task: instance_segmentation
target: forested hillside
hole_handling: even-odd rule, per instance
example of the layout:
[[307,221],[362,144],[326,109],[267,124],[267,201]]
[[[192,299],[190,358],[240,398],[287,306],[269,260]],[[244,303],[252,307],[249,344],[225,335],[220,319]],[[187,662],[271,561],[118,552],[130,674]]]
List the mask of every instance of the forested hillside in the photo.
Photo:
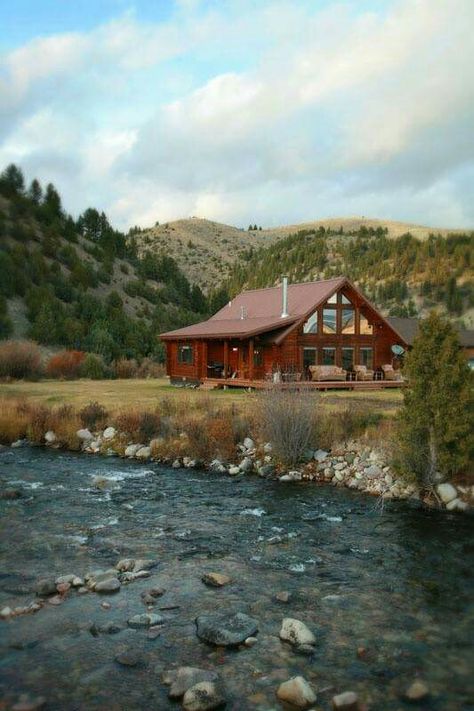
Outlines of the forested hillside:
[[0,176],[0,338],[15,336],[29,337],[44,345],[61,346],[97,353],[107,361],[119,358],[161,357],[162,349],[157,336],[161,331],[200,320],[207,314],[209,306],[199,287],[191,285],[174,260],[166,255],[154,255],[144,250],[139,258],[133,243],[111,226],[105,215],[92,208],[87,209],[76,221],[64,211],[58,191],[50,183],[44,190],[36,179],[27,188],[21,169],[10,165]]
[[358,285],[379,308],[393,316],[417,316],[436,306],[447,312],[449,316],[472,328],[474,321],[474,233],[455,233],[444,236],[433,234],[421,241],[409,233],[390,239],[385,228],[362,228],[347,233],[342,230],[320,229],[299,231],[265,249],[248,250],[245,262],[235,266],[227,287],[229,293],[234,294],[245,288],[259,288],[276,284],[284,273],[294,282],[345,275]]

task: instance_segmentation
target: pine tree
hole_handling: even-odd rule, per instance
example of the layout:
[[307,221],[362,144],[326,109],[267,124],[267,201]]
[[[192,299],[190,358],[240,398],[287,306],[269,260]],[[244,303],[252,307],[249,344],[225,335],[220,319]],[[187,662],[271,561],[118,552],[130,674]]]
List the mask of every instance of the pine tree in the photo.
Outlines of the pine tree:
[[42,189],[40,184],[37,179],[33,179],[30,185],[28,192],[28,196],[35,205],[40,205],[42,198]]
[[461,349],[456,331],[452,325],[436,313],[432,313],[426,320],[422,321],[411,351],[407,356],[404,373],[408,378],[408,386],[404,392],[404,403],[399,415],[397,429],[399,450],[396,458],[398,466],[403,472],[413,475],[421,486],[428,489],[432,487],[439,473],[448,478],[464,470],[474,454],[474,376]]

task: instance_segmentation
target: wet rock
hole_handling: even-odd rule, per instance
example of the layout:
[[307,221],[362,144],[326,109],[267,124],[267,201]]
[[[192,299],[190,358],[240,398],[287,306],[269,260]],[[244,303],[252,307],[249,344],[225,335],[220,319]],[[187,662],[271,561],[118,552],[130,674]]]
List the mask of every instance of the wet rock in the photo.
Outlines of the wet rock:
[[101,575],[93,579],[89,582],[89,586],[96,592],[102,594],[109,594],[114,593],[119,591],[121,586],[120,582],[116,576],[110,573],[106,573],[103,575]]
[[125,448],[124,452],[124,456],[128,458],[133,458],[141,447],[145,446],[141,444],[130,444]]
[[223,587],[231,582],[231,578],[229,576],[219,573],[211,572],[203,575],[202,578],[202,582],[211,587]]
[[158,565],[159,561],[152,559],[137,559],[134,564],[133,571],[134,573],[138,573],[144,571],[148,571],[152,569]]
[[265,464],[259,468],[258,472],[261,477],[268,477],[272,475],[275,471],[275,466],[272,464],[269,463]]
[[445,508],[449,511],[465,511],[469,508],[468,503],[458,498],[456,498],[447,503]]
[[296,676],[281,684],[277,691],[277,697],[281,700],[299,709],[308,709],[316,700],[316,694],[308,682],[301,676]]
[[279,477],[279,481],[284,482],[289,482],[300,481],[302,480],[302,476],[301,472],[297,471],[291,471],[286,474]]
[[175,459],[172,464],[172,468],[177,469],[182,467],[181,463],[179,459]]
[[334,711],[358,711],[359,709],[358,695],[355,692],[349,691],[336,695],[332,699],[332,707]]
[[103,439],[108,440],[112,439],[116,436],[116,432],[117,433],[115,428],[111,426],[109,426],[104,430],[103,435]]
[[421,701],[425,699],[429,696],[430,692],[428,686],[421,680],[416,679],[407,689],[404,694],[404,698],[408,701],[414,703]]
[[113,621],[109,621],[97,627],[98,632],[106,634],[116,634],[122,630],[123,626]]
[[156,604],[156,602],[155,598],[150,595],[149,593],[145,592],[141,594],[142,602],[147,606]]
[[314,635],[304,623],[296,619],[290,618],[285,618],[282,623],[282,626],[279,635],[282,640],[287,641],[296,646],[303,645],[313,645],[316,643],[316,639]]
[[26,439],[19,439],[10,444],[11,448],[19,448],[27,446],[28,442]]
[[165,683],[170,683],[169,697],[174,699],[181,698],[189,689],[202,682],[215,682],[218,678],[218,674],[214,671],[202,669],[194,667],[180,667],[177,671],[165,672]]
[[12,615],[13,611],[8,605],[0,610],[0,618],[5,619],[7,619]]
[[457,489],[452,484],[448,483],[441,483],[436,488],[438,495],[443,503],[446,504],[457,498]]
[[239,467],[234,465],[235,466],[230,466],[228,470],[229,475],[234,476],[238,475],[240,472],[241,471]]
[[218,688],[213,682],[203,681],[188,689],[184,695],[183,700],[183,707],[184,711],[211,711],[219,708],[225,705],[225,700]]
[[111,604],[108,602],[105,601],[101,603],[101,607],[106,610],[112,609],[111,608]]
[[245,646],[249,648],[253,647],[258,641],[256,637],[248,637],[244,642]]
[[148,631],[147,638],[151,640],[157,639],[161,634],[161,630],[162,631],[160,627],[150,627]]
[[56,589],[58,593],[63,594],[67,593],[70,589],[72,585],[68,582],[62,582],[56,584]]
[[315,647],[309,644],[303,644],[295,647],[295,649],[296,653],[302,656],[313,656],[315,652]]
[[127,559],[122,559],[116,564],[116,568],[119,572],[123,572],[132,571],[134,567],[135,563],[135,559],[129,558]]
[[253,460],[249,457],[245,457],[240,464],[239,468],[241,472],[247,473],[251,471],[252,471],[254,464],[253,465]]
[[258,630],[258,624],[256,620],[245,614],[239,612],[237,613],[229,613],[199,616],[196,620],[197,636],[203,641],[218,646],[236,646],[244,642],[248,637],[253,636]]
[[290,592],[288,591],[280,591],[275,594],[275,600],[282,603],[287,603],[291,600],[292,596]]
[[57,438],[55,433],[51,430],[50,430],[45,433],[44,438],[45,442],[48,444],[52,444],[56,442]]
[[166,593],[165,589],[161,587],[153,587],[155,588],[151,588],[148,592],[151,596],[155,598],[160,597]]
[[147,578],[151,576],[150,570],[142,570],[137,572],[128,572],[120,574],[120,579],[122,583],[126,584],[134,581],[138,579]]
[[141,656],[138,652],[131,650],[126,650],[121,652],[115,656],[115,661],[122,666],[133,667],[137,666],[142,660]]
[[46,698],[41,696],[31,699],[26,695],[22,695],[17,703],[16,703],[11,707],[11,711],[38,711],[41,709],[43,709],[46,704]]
[[72,583],[76,576],[73,574],[66,574],[60,576],[56,578],[55,582],[56,586],[59,585],[64,584],[68,584],[72,585]]
[[48,603],[52,605],[57,606],[63,603],[64,599],[65,598],[60,595],[56,595],[48,599]]
[[163,617],[157,614],[151,613],[144,613],[140,614],[137,614],[128,620],[128,625],[131,627],[136,629],[149,627],[160,624],[164,621]]
[[57,590],[56,589],[56,582],[54,578],[44,578],[37,581],[35,588],[36,594],[39,596],[47,596],[56,594]]
[[151,448],[148,446],[144,446],[137,450],[135,457],[138,459],[149,459],[151,456]]
[[8,488],[0,491],[0,498],[6,500],[12,500],[22,498],[24,494],[22,490],[18,488]]

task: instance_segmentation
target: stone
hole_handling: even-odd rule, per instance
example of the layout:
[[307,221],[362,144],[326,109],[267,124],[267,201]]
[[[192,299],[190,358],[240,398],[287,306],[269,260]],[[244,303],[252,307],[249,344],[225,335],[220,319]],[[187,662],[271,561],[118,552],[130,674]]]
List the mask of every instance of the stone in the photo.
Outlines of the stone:
[[244,642],[245,646],[249,648],[253,647],[258,642],[257,638],[252,636],[253,637],[248,637]]
[[328,456],[328,452],[324,450],[320,449],[319,449],[314,452],[314,459],[318,462],[323,462]]
[[350,691],[347,691],[340,694],[336,695],[332,698],[332,705],[333,711],[358,711],[359,709],[358,695],[354,692]]
[[199,639],[213,645],[220,646],[236,646],[243,643],[249,636],[254,636],[258,629],[258,622],[253,618],[243,613],[219,613],[211,615],[204,615],[196,618],[197,635]]
[[130,444],[125,448],[124,452],[124,456],[128,458],[134,458],[136,454],[139,449],[145,445],[139,444]]
[[382,471],[380,467],[376,464],[372,464],[364,470],[364,473],[366,477],[370,479],[374,479],[379,477],[382,475]]
[[240,471],[245,473],[250,472],[253,468],[253,462],[251,458],[249,457],[245,457],[241,462],[239,467]]
[[75,579],[75,575],[73,574],[66,574],[58,577],[55,581],[56,586],[62,584],[67,583],[71,585],[72,584],[74,579]]
[[421,680],[417,679],[407,689],[404,694],[404,698],[410,702],[416,702],[421,701],[425,699],[429,696],[430,692],[428,686]]
[[273,451],[273,447],[271,442],[266,442],[263,448],[265,454],[269,454]]
[[290,471],[290,472],[286,474],[279,477],[279,481],[282,482],[287,482],[300,481],[302,480],[302,476],[301,472],[297,471]]
[[310,644],[308,645],[313,645],[316,643],[316,639],[314,635],[304,623],[299,620],[291,618],[285,618],[282,623],[282,626],[279,635],[282,640],[287,641],[296,646]]
[[243,441],[243,446],[248,450],[252,450],[255,448],[255,444],[253,440],[249,437],[246,437]]
[[346,468],[346,463],[344,462],[337,462],[334,466],[334,470],[337,471],[338,471],[342,470]]
[[169,680],[171,684],[169,692],[169,697],[174,699],[181,698],[189,689],[202,682],[215,682],[218,678],[218,674],[214,671],[202,669],[194,667],[180,667],[176,672],[169,674]]
[[116,577],[112,577],[96,582],[94,587],[94,591],[101,594],[108,594],[115,593],[119,591],[121,586],[120,582]]
[[143,613],[141,614],[137,614],[128,620],[128,625],[135,629],[149,627],[160,624],[164,622],[164,618],[158,614],[150,613]]
[[10,607],[6,606],[0,610],[0,616],[2,619],[6,619],[12,615],[13,611]]
[[105,601],[101,603],[101,607],[106,610],[112,609],[111,608],[111,604],[108,602]]
[[139,448],[135,454],[136,458],[141,459],[149,459],[151,456],[151,448],[148,446],[144,446],[140,448]]
[[316,694],[308,682],[301,676],[296,676],[282,683],[277,690],[277,697],[281,700],[299,709],[308,709],[316,700]]
[[219,690],[213,682],[203,681],[188,689],[184,695],[183,700],[183,707],[184,711],[211,711],[219,708],[225,705],[225,700]]
[[48,444],[52,444],[56,442],[57,438],[55,433],[51,430],[50,430],[45,433],[44,438],[46,443]]
[[457,498],[457,489],[452,484],[448,483],[442,483],[444,484],[439,484],[436,488],[438,494],[441,500],[445,504],[447,504],[453,500]]
[[35,589],[38,596],[46,596],[53,595],[57,592],[56,587],[56,583],[54,578],[44,578],[37,581]]
[[258,472],[261,477],[267,477],[273,474],[275,470],[275,466],[273,464],[267,463],[265,464],[259,468]]
[[93,439],[93,436],[91,432],[86,428],[81,429],[77,430],[76,435],[79,439],[85,442],[89,441]]
[[122,666],[133,667],[137,666],[141,660],[141,656],[136,652],[132,650],[128,650],[120,653],[115,656],[115,661]]
[[181,468],[182,465],[179,459],[175,459],[172,464],[172,468],[176,469]]
[[240,472],[241,471],[239,467],[234,465],[233,465],[229,467],[228,471],[229,475],[234,476],[238,475]]
[[164,588],[158,587],[154,587],[156,588],[151,588],[148,592],[152,597],[156,598],[162,596],[166,592]]
[[116,430],[114,427],[110,426],[104,430],[103,435],[103,439],[108,440],[113,439],[116,435]]
[[231,578],[229,576],[219,573],[212,572],[202,575],[202,582],[209,586],[214,587],[223,587],[231,582]]
[[129,558],[130,559],[125,558],[127,559],[121,559],[116,565],[116,569],[120,572],[124,572],[131,571],[134,569],[135,563],[135,559]]
[[291,600],[292,596],[291,592],[285,591],[280,591],[275,594],[275,599],[279,602],[283,603],[287,603]]
[[469,507],[467,503],[459,498],[455,498],[448,503],[446,505],[446,509],[449,511],[464,511],[468,509]]
[[133,569],[133,573],[139,573],[144,571],[148,571],[158,565],[159,561],[152,559],[136,559]]
[[63,583],[58,583],[56,584],[56,588],[57,592],[61,594],[65,594],[71,587],[71,584],[68,582],[61,582]]
[[25,439],[19,439],[10,444],[11,448],[19,448],[23,447],[27,445],[27,440]]

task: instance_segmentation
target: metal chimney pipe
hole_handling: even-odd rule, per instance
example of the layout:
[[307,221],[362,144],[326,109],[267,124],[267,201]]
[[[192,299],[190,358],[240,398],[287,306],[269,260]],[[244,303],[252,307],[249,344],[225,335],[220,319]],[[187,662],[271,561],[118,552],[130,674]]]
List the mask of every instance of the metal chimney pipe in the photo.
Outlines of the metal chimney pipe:
[[282,310],[281,317],[284,318],[288,317],[288,277],[283,275],[282,280]]

